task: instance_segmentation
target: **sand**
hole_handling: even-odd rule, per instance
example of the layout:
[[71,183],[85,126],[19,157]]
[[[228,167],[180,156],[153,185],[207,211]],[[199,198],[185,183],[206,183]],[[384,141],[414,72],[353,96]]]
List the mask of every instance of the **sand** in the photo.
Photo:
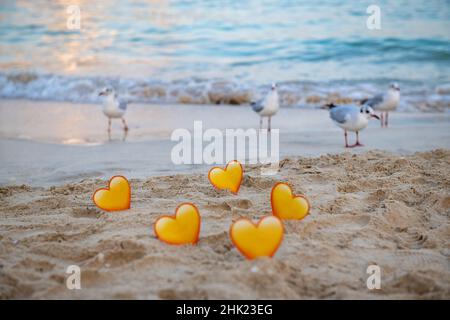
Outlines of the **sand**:
[[[404,156],[382,151],[370,151],[359,154],[346,153],[313,157],[290,157],[283,160],[278,176],[262,177],[258,167],[246,167],[245,179],[238,195],[216,191],[209,183],[205,172],[132,179],[132,208],[125,212],[106,213],[99,210],[91,203],[91,196],[94,190],[105,185],[105,180],[89,178],[68,184],[48,187],[36,186],[5,186],[0,189],[1,216],[0,231],[0,297],[4,299],[18,298],[83,299],[93,298],[156,299],[308,299],[312,298],[329,299],[411,299],[450,299],[450,151],[441,149]],[[304,220],[285,222],[285,240],[274,257],[248,261],[232,246],[228,233],[230,223],[241,217],[256,219],[270,213],[269,191],[277,180],[291,183],[296,193],[304,193],[312,203],[311,213]],[[186,200],[198,205],[203,220],[199,243],[195,246],[170,246],[155,239],[151,225],[161,214],[172,214],[176,206]],[[68,290],[65,285],[66,267],[74,264],[81,266],[81,290]],[[381,290],[369,290],[366,286],[366,267],[375,263],[381,267]]]

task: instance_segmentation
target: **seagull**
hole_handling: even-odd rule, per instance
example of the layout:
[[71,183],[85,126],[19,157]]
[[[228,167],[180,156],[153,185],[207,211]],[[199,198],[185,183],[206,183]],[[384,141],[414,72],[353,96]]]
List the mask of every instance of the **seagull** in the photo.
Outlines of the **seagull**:
[[103,112],[108,118],[108,134],[110,137],[111,131],[111,125],[112,119],[121,119],[123,124],[123,129],[125,133],[128,131],[128,127],[124,118],[124,115],[127,109],[127,102],[118,98],[117,94],[112,87],[106,87],[100,91],[99,96],[103,96]]
[[251,105],[253,110],[260,115],[260,129],[262,129],[263,121],[263,117],[268,117],[268,131],[271,132],[271,117],[276,114],[279,108],[279,99],[277,89],[277,85],[272,83],[271,89],[267,94],[265,98],[256,102],[252,102]]
[[371,98],[362,100],[362,104],[365,104],[381,112],[381,127],[388,127],[388,117],[389,111],[392,111],[396,109],[400,101],[400,88],[397,83],[392,83],[386,93],[382,94],[378,94]]
[[[380,119],[375,113],[373,109],[369,105],[364,105],[360,107],[355,105],[343,105],[337,106],[332,103],[327,105],[330,109],[330,118],[340,127],[344,129],[345,141],[345,147],[347,148],[359,146],[363,146],[359,141],[359,131],[367,127],[370,118]],[[356,133],[356,143],[353,145],[348,145],[347,135],[347,131],[351,131]]]

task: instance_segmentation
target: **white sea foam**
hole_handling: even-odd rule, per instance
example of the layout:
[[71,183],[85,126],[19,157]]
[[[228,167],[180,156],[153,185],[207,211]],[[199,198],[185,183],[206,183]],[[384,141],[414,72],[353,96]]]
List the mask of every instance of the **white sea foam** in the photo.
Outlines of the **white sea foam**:
[[[235,80],[219,80],[189,79],[166,82],[162,81],[111,77],[73,77],[67,76],[26,72],[0,73],[0,98],[99,103],[98,91],[107,84],[113,86],[123,98],[130,102],[151,103],[208,104],[221,104],[244,105],[263,96],[269,85],[261,85]],[[392,79],[381,79],[372,81],[345,81],[323,82],[295,81],[279,83],[279,93],[282,107],[319,107],[329,102],[342,103],[348,103],[361,100],[383,90]],[[411,81],[406,83],[399,82],[402,89],[402,101],[399,110],[445,111],[450,108],[450,93],[447,89],[448,84],[434,85]]]

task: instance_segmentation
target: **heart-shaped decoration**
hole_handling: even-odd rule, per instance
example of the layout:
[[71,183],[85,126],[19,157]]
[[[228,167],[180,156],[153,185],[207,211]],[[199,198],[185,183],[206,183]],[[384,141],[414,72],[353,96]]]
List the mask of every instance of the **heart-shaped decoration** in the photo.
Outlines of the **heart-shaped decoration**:
[[243,218],[236,221],[231,225],[230,232],[230,236],[233,243],[240,252],[248,259],[253,259],[265,256],[272,257],[278,249],[283,239],[284,229],[281,220],[274,216],[268,216],[263,218],[256,224],[247,219]]
[[281,219],[293,219],[300,220],[304,218],[309,212],[310,208],[310,204],[306,197],[302,195],[294,195],[291,188],[288,184],[279,182],[272,188],[271,197],[271,201],[272,211],[273,215],[278,217]]
[[114,176],[109,180],[108,187],[98,189],[94,192],[93,197],[93,201],[95,205],[99,208],[103,210],[110,211],[117,211],[126,210],[130,208],[131,202],[131,190],[130,185],[128,181],[125,177],[121,176]]
[[211,184],[215,187],[219,189],[229,189],[232,193],[237,194],[239,190],[243,177],[243,169],[241,164],[237,160],[233,160],[228,163],[224,169],[219,167],[215,167],[211,168],[208,174],[208,178]]
[[201,220],[199,212],[195,205],[188,203],[184,203],[177,207],[173,216],[163,216],[157,219],[154,225],[154,231],[156,235],[160,240],[169,244],[194,244],[198,242],[200,230]]

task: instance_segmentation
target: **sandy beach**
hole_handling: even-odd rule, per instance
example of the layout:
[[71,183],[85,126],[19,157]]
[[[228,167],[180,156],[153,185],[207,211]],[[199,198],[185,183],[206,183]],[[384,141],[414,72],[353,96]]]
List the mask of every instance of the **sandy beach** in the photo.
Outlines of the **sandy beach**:
[[[0,109],[1,214],[0,235],[0,297],[4,299],[17,298],[86,299],[91,298],[162,299],[268,299],[327,298],[331,299],[450,298],[449,270],[450,212],[450,135],[448,114],[393,113],[391,128],[381,129],[375,121],[361,134],[366,147],[344,150],[341,130],[332,124],[325,110],[286,108],[274,119],[274,127],[280,129],[281,170],[274,176],[261,176],[258,166],[246,166],[243,185],[238,195],[217,191],[208,182],[206,165],[173,166],[169,156],[174,143],[169,139],[171,130],[180,127],[191,128],[194,119],[202,119],[207,127],[239,127],[238,119],[244,119],[248,129],[252,120],[258,120],[247,107],[217,106],[131,105],[129,115],[130,131],[126,141],[122,141],[119,123],[114,128],[113,141],[107,142],[105,119],[97,105],[3,100]],[[270,190],[277,181],[289,182],[297,193],[305,194],[312,203],[311,213],[301,222],[285,222],[286,233],[283,243],[274,258],[246,261],[232,245],[228,233],[231,222],[241,217],[255,219],[270,214]],[[169,246],[156,239],[151,226],[160,215],[171,214],[180,203],[188,201],[197,204],[203,220],[198,246]],[[115,174],[124,174],[132,180],[132,209],[124,212],[106,213],[96,208],[91,199],[93,192]],[[67,266],[80,265],[82,272],[82,290],[68,290],[65,285]],[[382,290],[368,290],[366,268],[372,264],[380,265],[382,275]]]
[[[132,180],[132,208],[127,212],[105,213],[95,208],[91,201],[93,191],[104,184],[104,180],[92,179],[48,188],[23,186],[1,187],[0,192],[2,213],[0,252],[0,298],[18,298],[85,299],[89,298],[160,299],[277,299],[319,298],[410,299],[450,299],[449,271],[450,153],[447,149],[401,156],[385,152],[371,151],[358,155],[349,153],[316,157],[290,157],[282,161],[279,176],[262,178],[257,167],[247,168],[242,188],[238,195],[217,191],[209,184],[206,174],[183,174]],[[256,219],[270,213],[269,191],[276,181],[288,181],[297,193],[305,194],[313,204],[310,215],[300,222],[285,222],[285,238],[275,257],[246,261],[232,245],[227,231],[231,222],[241,217]],[[172,214],[177,204],[190,200],[198,206],[203,220],[199,244],[195,246],[170,246],[159,241],[153,234],[152,224],[161,214]],[[82,272],[82,290],[67,290],[65,285],[66,267],[73,264],[80,265]],[[372,264],[380,265],[382,273],[382,289],[369,291],[366,286],[366,267]]]
[[[135,1],[29,1],[9,0],[0,2],[0,299],[450,299],[450,13],[448,1],[361,1],[301,0],[195,1],[163,0]],[[197,224],[179,224],[156,219],[173,213],[185,201],[197,206],[202,221],[197,245],[167,245],[182,238],[177,231],[193,231],[183,239],[189,243],[196,242]],[[233,242],[229,234],[231,224],[241,218],[256,221],[272,213],[272,202],[275,215],[303,217],[311,203],[310,213],[301,221],[279,221],[272,216],[260,225],[267,228],[255,238],[242,231],[242,226],[251,228],[248,222],[232,226]],[[216,168],[210,176],[217,186],[228,186],[226,178],[238,183],[230,187],[238,194],[216,189],[208,180],[208,171],[215,166],[225,167],[233,159],[243,163],[244,177],[237,162],[229,175]],[[281,181],[289,184],[295,193],[309,198],[290,200],[288,192],[271,202],[272,187]],[[131,196],[125,178],[118,178],[123,199],[104,190],[113,176],[124,176],[131,183]],[[66,286],[70,281],[78,267],[81,271],[80,290]],[[198,213],[191,208],[187,215],[198,222]],[[274,130],[260,130],[260,119]],[[155,237],[160,227],[173,231]],[[250,257],[264,257],[248,261],[233,244]],[[131,209],[111,213],[102,209],[127,208]],[[111,206],[96,205],[107,197]],[[161,312],[171,314],[162,304]],[[245,246],[259,253],[244,251]],[[248,239],[244,245],[236,239]]]

